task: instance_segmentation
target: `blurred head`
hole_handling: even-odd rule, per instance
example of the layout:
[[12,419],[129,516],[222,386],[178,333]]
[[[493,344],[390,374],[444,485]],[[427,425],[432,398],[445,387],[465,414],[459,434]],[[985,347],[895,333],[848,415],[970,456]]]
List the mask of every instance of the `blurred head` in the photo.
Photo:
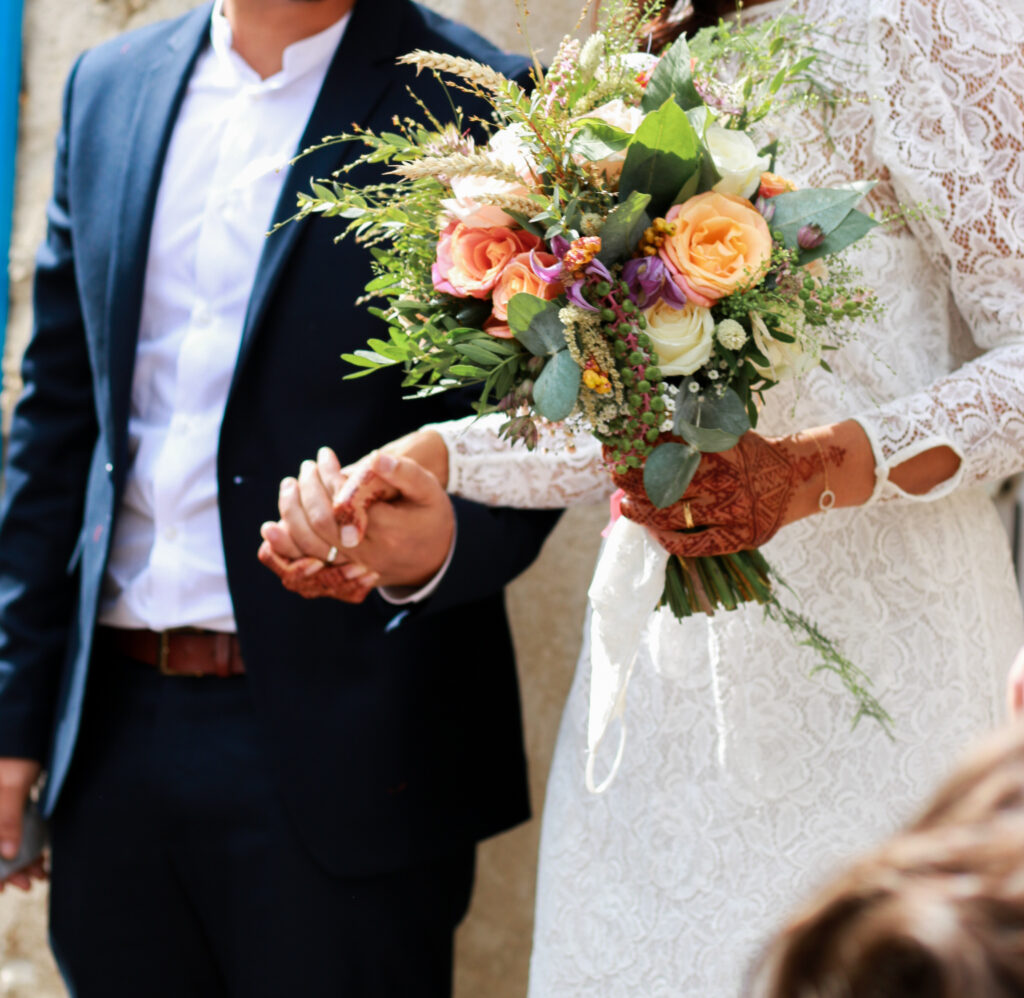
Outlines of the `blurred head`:
[[1024,725],[1017,724],[993,736],[949,780],[917,821],[842,875],[805,908],[778,937],[762,960],[753,993],[764,998],[1010,998],[1024,994]]
[[735,4],[730,0],[666,0],[656,17],[651,21],[644,34],[651,37],[651,51],[658,53],[682,34],[691,35],[699,29],[716,24],[719,18],[727,15],[735,10]]

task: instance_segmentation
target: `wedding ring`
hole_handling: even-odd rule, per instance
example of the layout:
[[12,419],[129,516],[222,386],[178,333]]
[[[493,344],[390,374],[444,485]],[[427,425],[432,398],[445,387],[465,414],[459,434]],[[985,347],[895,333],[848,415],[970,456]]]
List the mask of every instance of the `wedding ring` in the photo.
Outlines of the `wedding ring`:
[[692,529],[695,525],[689,501],[684,501],[682,507],[684,522],[686,529]]
[[338,557],[339,551],[338,547],[332,545],[329,550],[325,559],[324,560],[326,564],[333,564],[337,557]]

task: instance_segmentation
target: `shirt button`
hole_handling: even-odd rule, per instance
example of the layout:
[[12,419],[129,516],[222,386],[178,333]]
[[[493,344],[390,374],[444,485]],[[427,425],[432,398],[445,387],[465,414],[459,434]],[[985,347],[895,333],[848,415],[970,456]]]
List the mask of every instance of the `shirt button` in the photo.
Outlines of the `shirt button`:
[[108,474],[112,474],[113,470],[113,464],[109,462],[105,464],[105,470]]
[[173,541],[178,537],[178,532],[176,528],[170,525],[169,527],[165,528],[163,532],[164,538],[168,541]]

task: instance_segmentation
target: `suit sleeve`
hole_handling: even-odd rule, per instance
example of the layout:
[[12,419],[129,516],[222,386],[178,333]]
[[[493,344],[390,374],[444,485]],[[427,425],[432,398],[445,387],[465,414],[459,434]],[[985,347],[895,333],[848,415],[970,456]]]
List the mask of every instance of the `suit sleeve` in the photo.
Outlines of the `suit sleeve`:
[[5,476],[5,492],[0,515],[0,755],[44,760],[77,587],[70,563],[81,528],[88,465],[97,435],[93,389],[73,260],[72,233],[68,188],[68,133],[73,82],[78,68],[76,63],[65,88],[62,127],[58,137],[53,195],[47,209],[47,233],[37,256],[33,298],[34,329],[22,363],[24,391],[13,415]]

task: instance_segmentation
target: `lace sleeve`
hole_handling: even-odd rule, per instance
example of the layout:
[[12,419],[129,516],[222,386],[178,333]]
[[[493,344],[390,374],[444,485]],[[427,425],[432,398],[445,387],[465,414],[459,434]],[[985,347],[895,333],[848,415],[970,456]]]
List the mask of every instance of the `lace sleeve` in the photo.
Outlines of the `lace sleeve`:
[[605,501],[614,488],[603,464],[599,443],[587,432],[569,433],[561,426],[553,427],[542,433],[537,446],[532,450],[501,437],[499,431],[506,418],[496,414],[477,418],[472,417],[431,425],[444,439],[449,453],[449,493],[489,505],[539,509],[552,509]]
[[921,498],[934,499],[960,486],[1010,474],[1024,467],[1024,15],[1000,0],[873,0],[868,45],[869,85],[875,122],[877,155],[890,171],[894,187],[904,203],[932,205],[935,211],[908,224],[937,267],[948,276],[951,304],[968,327],[978,348],[987,352],[920,392],[883,405],[858,417],[872,442],[880,475],[876,496],[903,494],[886,479],[889,469],[930,448],[947,445],[962,458],[957,474]]

